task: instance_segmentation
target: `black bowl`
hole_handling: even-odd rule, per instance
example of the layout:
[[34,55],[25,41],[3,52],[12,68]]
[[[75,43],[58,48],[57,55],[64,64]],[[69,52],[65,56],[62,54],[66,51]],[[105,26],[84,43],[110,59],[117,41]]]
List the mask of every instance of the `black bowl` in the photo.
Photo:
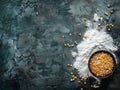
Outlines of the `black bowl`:
[[[94,76],[100,79],[104,79],[112,75],[115,70],[116,66],[116,61],[114,56],[111,52],[103,50],[99,50],[101,51],[94,52],[91,56],[89,60],[88,65],[89,69],[93,76]],[[101,53],[99,52],[104,52],[109,54],[113,59],[114,64],[113,71],[109,74],[105,76],[97,76],[94,74],[90,68],[90,61],[93,56],[98,53]]]

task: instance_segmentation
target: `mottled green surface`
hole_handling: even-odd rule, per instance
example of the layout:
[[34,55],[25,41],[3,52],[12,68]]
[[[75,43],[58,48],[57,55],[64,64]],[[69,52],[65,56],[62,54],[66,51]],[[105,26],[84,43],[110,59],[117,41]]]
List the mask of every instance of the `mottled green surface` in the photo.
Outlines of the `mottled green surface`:
[[[116,25],[114,29],[111,30],[111,32],[106,31],[111,34],[116,44],[120,46],[119,42],[120,40],[119,36],[120,34],[120,5],[120,0],[0,0],[0,67],[0,90],[79,90],[82,85],[80,85],[75,82],[70,83],[70,76],[69,72],[73,70],[73,68],[68,68],[66,63],[73,63],[74,61],[71,55],[71,50],[76,49],[75,47],[69,49],[64,47],[64,43],[73,43],[76,39],[78,43],[82,40],[82,36],[80,37],[77,35],[79,32],[83,34],[87,28],[84,27],[85,23],[82,19],[85,17],[91,20],[98,6],[100,8],[100,12],[97,12],[100,16],[105,17],[103,12],[109,12],[112,8],[115,11],[113,15],[110,15],[110,22],[112,22]],[[120,77],[119,68],[117,69],[116,74],[113,78],[113,81],[109,80],[110,84],[106,84],[110,87],[107,87],[103,85],[101,90],[110,90],[111,87],[112,90],[119,89],[120,81],[118,78]],[[107,3],[109,3],[113,6],[110,8],[105,7]],[[119,60],[119,51],[116,54]],[[69,33],[72,33],[73,35],[69,37]],[[64,35],[64,38],[61,37]]]

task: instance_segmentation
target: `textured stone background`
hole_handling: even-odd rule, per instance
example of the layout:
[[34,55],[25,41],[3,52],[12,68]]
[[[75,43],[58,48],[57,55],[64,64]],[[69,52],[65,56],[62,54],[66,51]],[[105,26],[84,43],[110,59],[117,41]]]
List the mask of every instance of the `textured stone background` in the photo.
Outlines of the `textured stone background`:
[[[98,14],[104,17],[104,12],[110,11],[106,7],[106,3],[110,3],[116,12],[110,16],[110,22],[112,22],[116,25],[114,29],[107,33],[111,34],[115,42],[114,43],[119,46],[120,38],[119,39],[120,33],[120,0],[0,0],[0,90],[80,90],[81,85],[80,85],[75,82],[70,83],[70,77],[71,79],[69,72],[74,68],[69,68],[65,65],[68,63],[73,63],[74,61],[71,55],[71,50],[75,49],[75,47],[70,49],[65,48],[63,44],[67,42],[72,43],[76,40],[79,42],[82,40],[82,37],[78,37],[77,35],[79,32],[83,34],[85,31],[84,23],[82,19],[84,16],[91,20],[94,14],[97,7],[101,8]],[[119,64],[114,76],[109,79],[104,81],[99,89],[104,90],[120,90],[119,85],[120,87],[120,78],[119,80],[120,75]],[[118,60],[120,55],[120,53],[119,49],[116,53]],[[69,35],[69,33],[75,34],[71,38]],[[89,90],[94,90],[91,88],[85,87]],[[64,35],[64,38],[61,37]]]

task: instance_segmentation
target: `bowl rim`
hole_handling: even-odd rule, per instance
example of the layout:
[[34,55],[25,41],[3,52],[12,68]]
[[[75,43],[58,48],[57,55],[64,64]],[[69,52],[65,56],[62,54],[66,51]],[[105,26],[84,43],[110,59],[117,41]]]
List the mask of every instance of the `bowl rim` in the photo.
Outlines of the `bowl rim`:
[[[95,52],[90,56],[88,63],[88,66],[90,71],[92,75],[100,79],[104,79],[112,75],[115,70],[116,66],[116,61],[114,56],[110,51],[104,50],[100,50]],[[96,76],[92,71],[90,68],[90,64],[91,58],[96,54],[101,52],[104,52],[109,54],[113,59],[114,65],[113,69],[111,73],[105,76]]]

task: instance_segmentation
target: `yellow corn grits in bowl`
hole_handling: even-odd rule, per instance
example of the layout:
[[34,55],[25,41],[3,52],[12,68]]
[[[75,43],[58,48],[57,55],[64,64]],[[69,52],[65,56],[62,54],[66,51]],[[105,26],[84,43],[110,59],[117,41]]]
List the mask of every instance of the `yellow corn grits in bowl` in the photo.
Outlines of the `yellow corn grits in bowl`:
[[90,58],[88,65],[91,73],[95,76],[99,78],[105,78],[111,75],[112,75],[112,74],[115,69],[116,62],[114,57],[111,53],[107,51],[101,50],[102,51],[98,51],[93,54]]

